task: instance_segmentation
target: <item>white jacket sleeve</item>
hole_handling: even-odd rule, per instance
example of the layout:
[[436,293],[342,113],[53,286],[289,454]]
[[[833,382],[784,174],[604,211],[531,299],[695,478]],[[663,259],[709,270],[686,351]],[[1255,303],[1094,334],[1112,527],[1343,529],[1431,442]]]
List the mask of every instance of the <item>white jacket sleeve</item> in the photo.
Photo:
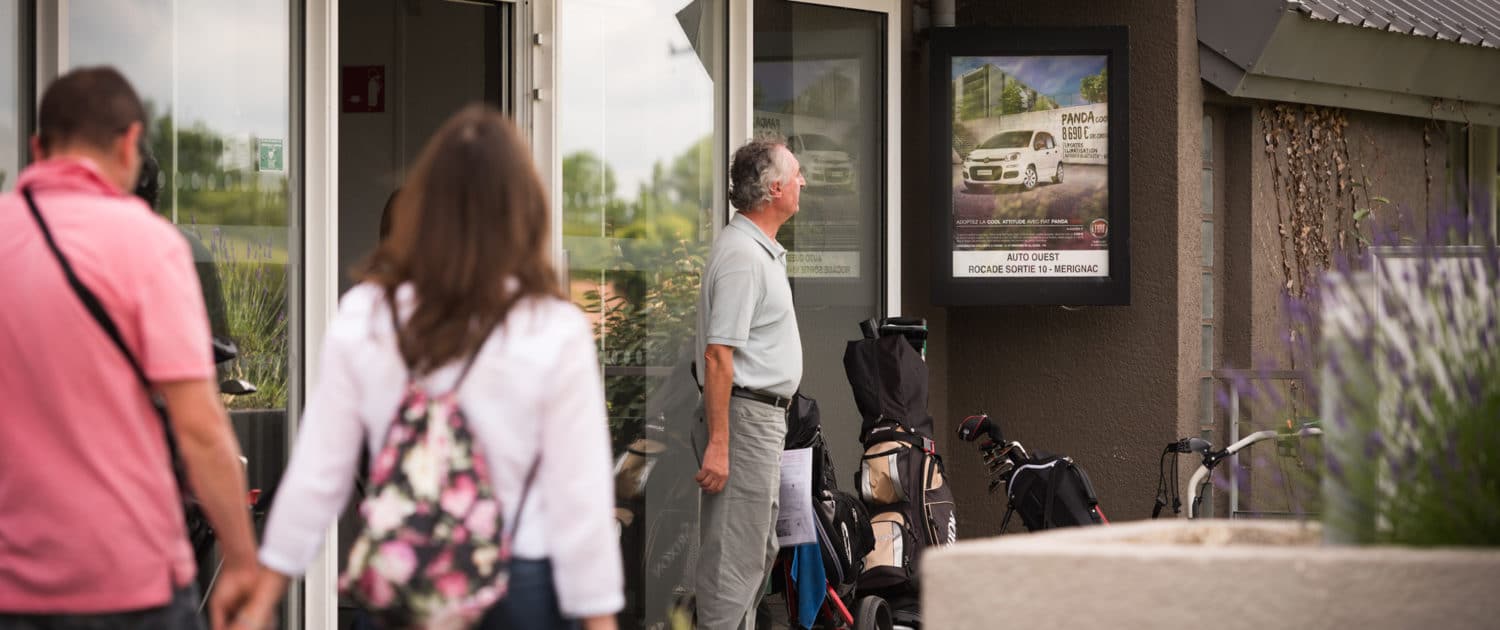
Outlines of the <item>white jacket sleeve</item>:
[[349,346],[340,340],[339,323],[353,315],[343,311],[329,328],[321,356],[320,376],[305,408],[290,462],[278,486],[259,557],[262,564],[285,575],[296,576],[303,573],[323,545],[329,527],[341,513],[350,496],[361,450],[365,448],[364,431],[356,406],[361,399]]
[[624,607],[623,576],[619,543],[613,515],[614,495],[609,428],[603,396],[603,384],[594,343],[585,319],[580,316],[564,341],[555,370],[543,378],[550,390],[541,420],[542,457],[532,491],[546,493],[543,516],[560,609],[566,617],[581,618],[618,612]]

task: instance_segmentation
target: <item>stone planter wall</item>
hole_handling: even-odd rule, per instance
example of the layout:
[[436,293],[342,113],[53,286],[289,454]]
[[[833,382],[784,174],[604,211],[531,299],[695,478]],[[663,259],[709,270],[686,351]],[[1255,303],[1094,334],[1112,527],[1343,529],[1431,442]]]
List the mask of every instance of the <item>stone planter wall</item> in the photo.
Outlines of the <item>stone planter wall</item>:
[[923,626],[943,630],[1018,628],[1156,629],[1169,628],[1254,629],[1321,628],[1366,630],[1500,628],[1500,550],[1450,549],[1428,550],[1386,547],[1323,547],[1319,528],[1294,523],[1243,521],[1152,521],[1105,527],[1079,528],[970,541],[928,554],[923,560]]

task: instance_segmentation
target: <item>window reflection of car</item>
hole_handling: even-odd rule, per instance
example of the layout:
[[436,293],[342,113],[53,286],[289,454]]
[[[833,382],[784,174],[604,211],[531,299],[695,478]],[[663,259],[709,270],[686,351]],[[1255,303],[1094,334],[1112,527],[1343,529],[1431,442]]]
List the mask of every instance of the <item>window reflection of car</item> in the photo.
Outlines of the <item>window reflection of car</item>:
[[788,147],[797,158],[804,170],[804,177],[809,187],[820,186],[830,186],[847,187],[853,184],[853,171],[851,157],[840,145],[827,136],[813,133],[790,135],[787,140]]
[[980,190],[997,185],[1019,185],[1028,190],[1035,188],[1041,177],[1047,177],[1054,183],[1061,183],[1063,179],[1062,150],[1052,133],[1036,130],[1011,130],[992,136],[969,153],[963,164],[963,179],[966,190]]

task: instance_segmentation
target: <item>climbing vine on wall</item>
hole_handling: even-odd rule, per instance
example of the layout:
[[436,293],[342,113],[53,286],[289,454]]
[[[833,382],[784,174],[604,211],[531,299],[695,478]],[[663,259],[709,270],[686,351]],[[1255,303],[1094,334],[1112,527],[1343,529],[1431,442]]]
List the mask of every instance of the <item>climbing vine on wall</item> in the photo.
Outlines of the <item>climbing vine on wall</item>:
[[1358,225],[1371,202],[1367,184],[1351,163],[1346,133],[1348,118],[1344,110],[1306,105],[1276,104],[1259,109],[1260,126],[1264,134],[1264,154],[1269,163],[1277,214],[1284,288],[1291,296],[1305,296],[1310,282],[1320,273],[1330,267],[1334,256],[1350,247],[1360,248]]

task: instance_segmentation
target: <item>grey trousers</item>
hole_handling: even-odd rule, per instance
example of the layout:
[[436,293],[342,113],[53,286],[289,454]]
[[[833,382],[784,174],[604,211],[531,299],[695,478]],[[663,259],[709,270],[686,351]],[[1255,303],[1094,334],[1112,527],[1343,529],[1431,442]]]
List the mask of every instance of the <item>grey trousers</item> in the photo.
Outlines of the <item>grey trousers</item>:
[[[781,457],[786,431],[784,411],[776,406],[731,396],[729,407],[729,476],[724,490],[717,494],[702,494],[700,551],[695,582],[698,628],[709,630],[752,630],[755,625],[755,611],[779,549],[774,527],[778,508]],[[701,422],[696,430],[696,445],[700,450],[707,442],[707,426]]]

